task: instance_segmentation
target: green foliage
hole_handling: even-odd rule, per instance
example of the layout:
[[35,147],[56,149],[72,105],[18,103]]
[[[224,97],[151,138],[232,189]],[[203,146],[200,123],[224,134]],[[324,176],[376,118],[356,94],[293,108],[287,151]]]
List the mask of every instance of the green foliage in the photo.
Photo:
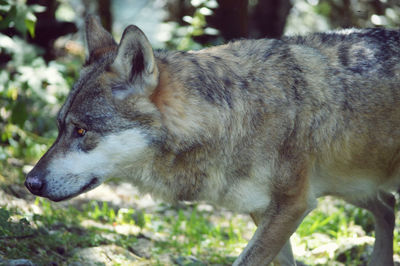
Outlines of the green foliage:
[[368,212],[364,210],[348,205],[339,205],[335,211],[331,213],[325,211],[317,210],[313,212],[313,215],[309,216],[310,218],[307,217],[302,223],[297,232],[300,236],[304,237],[308,235],[312,232],[325,234],[333,238],[347,237],[352,234],[351,230],[348,230],[350,224],[357,225],[361,226],[365,232],[370,232],[373,227],[373,223],[372,216],[369,216]]
[[17,218],[22,216],[17,212],[4,208],[0,208],[0,254],[7,254],[7,258],[15,259],[23,257],[29,258],[34,261],[39,265],[48,265],[54,263],[60,264],[64,261],[66,257],[71,256],[75,248],[90,247],[109,242],[99,234],[100,228],[92,228],[86,229],[79,226],[79,223],[82,219],[87,218],[87,213],[78,211],[77,209],[70,207],[66,209],[55,208],[47,200],[41,199],[36,199],[35,204],[43,210],[41,214],[36,213],[32,215],[30,211],[25,217],[19,218],[18,222],[13,221]]
[[11,57],[11,59],[4,68],[0,69],[0,129],[1,127],[0,157],[4,159],[12,157],[23,158],[28,161],[36,158],[44,152],[51,140],[55,137],[56,131],[55,123],[53,119],[60,102],[65,96],[68,91],[69,85],[61,73],[67,74],[66,67],[55,62],[45,63],[43,59],[38,55],[38,50],[17,37],[12,38],[0,34],[0,50]]
[[176,23],[169,23],[173,28],[170,38],[166,43],[167,47],[174,49],[182,50],[186,50],[201,49],[202,45],[195,41],[194,38],[205,34],[212,35],[217,35],[218,31],[215,29],[206,26],[206,16],[209,16],[213,14],[213,9],[217,7],[218,5],[216,0],[192,0],[191,4],[194,8],[194,12],[192,16],[187,15],[181,19],[188,24],[180,26]]
[[141,228],[145,227],[146,221],[145,214],[141,211],[130,208],[122,208],[117,210],[117,211],[113,208],[109,207],[108,202],[102,202],[102,206],[100,207],[98,202],[92,201],[86,209],[89,218],[103,223],[116,224],[123,224],[136,225]]
[[[357,265],[364,264],[365,260],[369,257],[373,240],[374,233],[373,229],[374,225],[372,216],[365,210],[346,204],[342,201],[328,197],[320,200],[320,205],[324,208],[318,208],[309,214],[301,224],[292,238],[292,243],[299,259],[309,265],[332,265],[339,262],[345,265]],[[400,240],[398,232],[400,228],[399,224],[400,220],[397,213],[396,227],[394,233],[394,255],[400,252],[399,246]]]
[[330,16],[328,15],[332,12],[332,8],[331,5],[327,2],[323,1],[325,2],[319,2],[316,6],[315,4],[313,11],[314,9],[315,13],[319,14],[325,17]]
[[62,264],[73,259],[74,252],[79,249],[104,245],[116,245],[126,249],[131,249],[136,245],[137,239],[135,235],[118,232],[118,226],[128,225],[132,228],[138,227],[147,235],[166,235],[165,240],[156,241],[151,252],[150,265],[155,265],[161,256],[171,253],[182,261],[187,256],[193,255],[209,263],[230,264],[234,261],[234,256],[228,256],[234,251],[243,248],[246,242],[241,236],[242,232],[237,226],[245,228],[243,222],[234,217],[226,223],[222,220],[223,225],[217,225],[210,221],[211,213],[206,211],[199,211],[196,207],[177,210],[167,207],[160,213],[145,214],[140,210],[112,207],[104,202],[91,201],[80,206],[79,210],[75,207],[62,207],[41,198],[36,198],[35,204],[39,212],[31,210],[24,214],[4,207],[0,209],[0,254],[6,254],[6,258],[11,259],[26,257],[39,265],[47,265],[53,263]]
[[6,208],[2,207],[1,209],[0,207],[0,239],[18,238],[22,238],[33,235],[33,230],[29,227],[30,223],[29,222],[26,218],[19,218],[17,222],[10,218],[12,213],[8,210]]
[[186,257],[194,256],[202,261],[206,261],[209,263],[225,264],[229,265],[233,263],[235,251],[240,250],[246,245],[246,241],[242,236],[244,230],[248,229],[244,221],[232,216],[229,220],[223,219],[211,222],[210,218],[212,214],[208,211],[201,211],[195,206],[183,209],[178,209],[176,215],[151,215],[151,222],[148,229],[168,235],[166,242],[157,242],[155,253],[162,254],[167,248],[171,252]]
[[[0,53],[4,61],[0,68],[0,158],[3,163],[8,158],[20,158],[26,161],[36,160],[48,147],[51,141],[56,135],[56,126],[54,118],[57,110],[64,99],[76,75],[76,68],[53,61],[46,63],[41,56],[41,50],[16,36],[10,37],[0,33]],[[14,27],[22,34],[28,30],[32,36],[35,19],[33,12],[37,12],[43,10],[38,6],[28,6],[22,1],[2,1],[0,3],[0,13],[1,19],[0,28]],[[5,166],[0,163],[0,171]],[[25,23],[23,28],[21,20]]]
[[[28,257],[40,265],[44,265],[52,263],[62,263],[67,257],[71,256],[75,248],[90,247],[113,242],[103,237],[99,232],[110,232],[102,228],[92,227],[86,229],[80,226],[81,222],[91,218],[92,213],[83,211],[79,211],[75,208],[69,207],[65,209],[59,208],[55,208],[49,201],[42,199],[36,199],[35,204],[42,210],[41,214],[21,218],[18,222],[14,222],[10,217],[16,215],[16,213],[5,208],[0,208],[0,253],[6,253],[8,258],[13,258]],[[120,236],[114,232],[116,236],[116,242],[126,241],[126,236]],[[94,206],[93,201],[88,206]],[[130,243],[136,238],[133,237]],[[7,241],[7,245],[3,244]],[[84,208],[89,209],[89,207]]]
[[[140,244],[138,239],[150,237],[151,247],[148,251],[151,257],[142,258],[144,265],[166,265],[162,261],[163,256],[171,256],[179,265],[205,265],[200,262],[209,264],[230,265],[245,246],[255,228],[248,218],[229,214],[220,210],[204,210],[194,205],[177,209],[169,206],[162,205],[155,210],[144,213],[140,210],[129,208],[120,208],[109,203],[94,201],[76,205],[70,204],[66,207],[38,197],[35,202],[35,210],[23,211],[4,207],[0,208],[0,253],[8,258],[16,258],[27,257],[39,265],[47,265],[52,263],[67,264],[74,260],[74,253],[78,249],[108,245],[115,245],[128,250],[135,250]],[[371,242],[362,242],[353,246],[348,246],[348,242],[361,240],[369,235],[373,237],[373,232],[367,232],[372,221],[366,213],[339,201],[330,198],[320,201],[324,211],[320,208],[308,215],[297,231],[292,241],[296,258],[310,265],[333,265],[338,262],[347,265],[358,265],[369,255]],[[394,252],[398,254],[400,240],[398,232],[400,221],[398,216],[394,240]],[[122,232],[118,228],[125,227],[137,230],[135,234],[130,231]],[[357,219],[363,222],[357,224]],[[299,248],[305,250],[299,253]]]
[[35,37],[35,25],[37,20],[34,14],[35,13],[43,12],[46,9],[42,6],[38,5],[26,5],[26,1],[20,0],[0,0],[0,30],[4,30],[6,29],[13,28],[21,34],[25,36],[28,31],[31,37]]
[[100,208],[97,202],[92,202],[92,204],[91,208],[88,213],[91,218],[98,221],[111,223],[115,221],[116,217],[114,209],[108,207],[108,206],[107,202],[103,202],[102,207]]

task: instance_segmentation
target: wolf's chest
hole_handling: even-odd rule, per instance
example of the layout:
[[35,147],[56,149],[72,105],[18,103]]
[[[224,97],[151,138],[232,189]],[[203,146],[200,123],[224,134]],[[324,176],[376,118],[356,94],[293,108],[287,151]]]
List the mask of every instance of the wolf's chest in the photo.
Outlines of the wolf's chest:
[[222,206],[231,210],[242,213],[251,213],[260,210],[265,210],[270,202],[269,188],[270,188],[267,168],[262,170],[263,176],[258,176],[255,174],[251,176],[241,177],[230,177],[216,171],[213,176],[211,176],[199,198],[200,199],[215,205]]

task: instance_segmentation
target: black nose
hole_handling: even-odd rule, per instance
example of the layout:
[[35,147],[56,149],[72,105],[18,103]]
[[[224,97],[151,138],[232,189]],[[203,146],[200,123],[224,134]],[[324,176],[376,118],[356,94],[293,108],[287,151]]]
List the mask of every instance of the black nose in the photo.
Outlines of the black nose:
[[34,175],[30,176],[29,173],[26,179],[25,184],[25,185],[29,190],[32,193],[36,195],[40,195],[44,187],[44,183],[38,176]]

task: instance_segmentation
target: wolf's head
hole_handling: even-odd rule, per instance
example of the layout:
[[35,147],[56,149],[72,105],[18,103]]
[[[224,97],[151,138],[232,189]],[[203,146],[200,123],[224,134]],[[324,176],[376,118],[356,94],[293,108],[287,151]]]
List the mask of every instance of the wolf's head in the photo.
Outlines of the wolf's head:
[[154,145],[160,137],[157,132],[161,132],[160,114],[154,104],[149,100],[153,90],[157,87],[159,74],[153,51],[149,42],[141,30],[134,26],[130,26],[125,29],[119,45],[94,17],[89,17],[86,22],[86,36],[89,55],[80,77],[71,91],[57,118],[59,131],[57,140],[26,177],[25,185],[33,194],[58,201],[73,197],[97,186],[110,176],[122,176],[127,172],[142,171],[143,165],[150,160]]

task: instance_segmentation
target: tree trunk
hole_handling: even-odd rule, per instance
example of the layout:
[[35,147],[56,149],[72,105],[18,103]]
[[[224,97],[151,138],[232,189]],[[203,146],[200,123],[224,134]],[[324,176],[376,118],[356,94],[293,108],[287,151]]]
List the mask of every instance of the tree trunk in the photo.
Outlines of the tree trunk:
[[112,32],[112,23],[111,4],[111,0],[102,0],[98,2],[98,11],[101,22],[103,26],[107,31]]
[[252,8],[251,13],[251,28],[253,29],[250,33],[250,37],[255,38],[261,38],[265,37],[272,38],[278,38],[283,35],[286,22],[287,18],[290,12],[292,5],[290,0],[259,0],[257,4]]
[[208,18],[208,22],[210,26],[219,30],[221,34],[224,39],[229,40],[245,37],[248,37],[248,0],[218,0],[219,7],[215,9],[214,14]]
[[29,41],[43,48],[45,53],[44,57],[47,61],[54,59],[53,48],[54,41],[59,37],[71,33],[76,32],[77,28],[75,24],[70,22],[61,22],[56,20],[55,13],[60,3],[56,0],[28,0],[27,5],[38,4],[46,7],[46,11],[36,14],[37,20],[35,31],[35,38],[30,39]]

